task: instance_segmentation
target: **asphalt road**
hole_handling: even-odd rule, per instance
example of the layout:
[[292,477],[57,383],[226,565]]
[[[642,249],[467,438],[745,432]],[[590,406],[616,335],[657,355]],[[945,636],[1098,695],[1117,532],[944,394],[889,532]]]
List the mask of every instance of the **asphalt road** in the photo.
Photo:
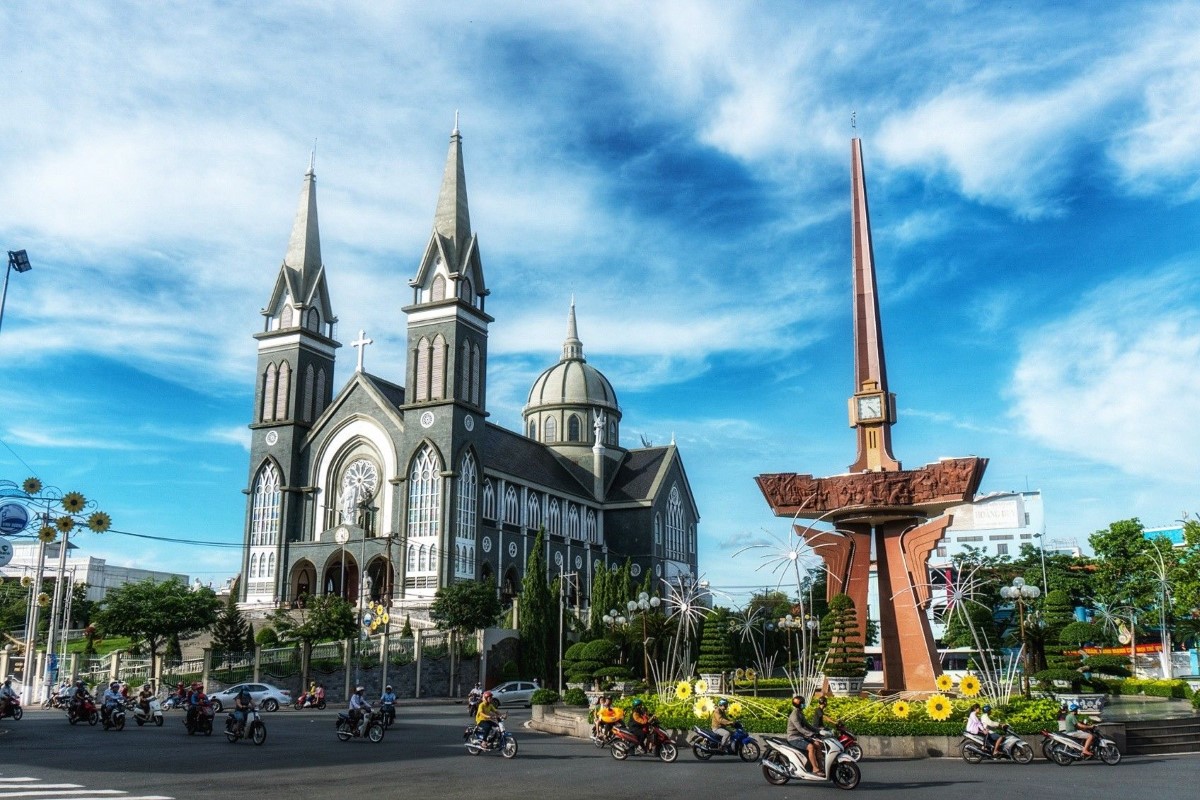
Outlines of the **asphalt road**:
[[[176,798],[180,800],[256,798],[359,796],[377,791],[434,798],[487,796],[536,800],[606,795],[657,798],[805,798],[843,796],[829,784],[773,787],[762,778],[760,767],[727,757],[699,763],[684,749],[674,765],[637,757],[621,763],[585,742],[533,732],[520,726],[530,712],[514,709],[509,720],[521,747],[516,759],[506,760],[494,754],[469,757],[460,743],[466,716],[462,705],[402,704],[397,723],[379,744],[358,740],[342,743],[334,735],[335,710],[317,712],[285,710],[263,715],[269,734],[261,748],[246,741],[229,744],[219,730],[210,737],[187,737],[180,712],[169,712],[163,728],[129,726],[121,732],[68,724],[62,712],[32,710],[20,721],[0,722],[0,800]],[[1027,766],[1006,763],[970,766],[957,759],[863,761],[863,781],[854,793],[893,798],[960,797],[988,795],[1027,797],[1109,797],[1115,794],[1169,800],[1195,797],[1200,756],[1128,757],[1115,767],[1092,763],[1062,768],[1039,759]]]

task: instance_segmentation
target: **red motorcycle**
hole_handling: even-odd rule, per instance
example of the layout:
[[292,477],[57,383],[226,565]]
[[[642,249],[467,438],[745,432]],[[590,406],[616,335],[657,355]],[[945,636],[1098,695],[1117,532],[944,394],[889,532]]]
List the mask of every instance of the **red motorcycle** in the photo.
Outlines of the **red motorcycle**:
[[7,706],[2,714],[0,714],[0,719],[8,718],[10,717],[15,720],[20,720],[23,715],[23,710],[18,696],[11,696]]
[[84,721],[93,726],[99,723],[100,719],[100,713],[96,706],[93,698],[87,696],[79,700],[73,701],[69,704],[67,710],[67,716],[68,722],[74,726],[77,722]]
[[836,725],[837,738],[844,751],[853,761],[858,762],[862,756],[862,747],[857,743],[855,735],[849,731],[840,723]]
[[647,738],[651,747],[648,752],[643,746],[641,737],[636,733],[623,727],[614,726],[612,730],[613,737],[610,746],[612,757],[617,760],[625,760],[631,755],[656,755],[662,762],[669,763],[676,761],[678,753],[675,741],[657,723],[657,719],[652,717]]

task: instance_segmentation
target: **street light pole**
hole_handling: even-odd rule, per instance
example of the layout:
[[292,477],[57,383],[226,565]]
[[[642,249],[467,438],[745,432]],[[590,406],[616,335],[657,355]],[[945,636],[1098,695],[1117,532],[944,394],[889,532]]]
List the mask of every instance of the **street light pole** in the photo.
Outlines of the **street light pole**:
[[25,250],[20,250],[16,251],[8,251],[8,259],[3,286],[3,291],[0,295],[0,325],[2,325],[4,308],[5,305],[10,272],[15,269],[19,273],[23,273],[29,271],[31,267],[27,254]]
[[1029,655],[1026,643],[1024,608],[1026,601],[1031,601],[1040,596],[1041,590],[1036,586],[1027,585],[1023,577],[1014,577],[1011,585],[1000,588],[1001,597],[1013,601],[1017,607],[1019,618],[1019,632],[1021,644],[1022,670],[1022,691],[1025,698],[1030,696],[1028,675],[1029,671]]

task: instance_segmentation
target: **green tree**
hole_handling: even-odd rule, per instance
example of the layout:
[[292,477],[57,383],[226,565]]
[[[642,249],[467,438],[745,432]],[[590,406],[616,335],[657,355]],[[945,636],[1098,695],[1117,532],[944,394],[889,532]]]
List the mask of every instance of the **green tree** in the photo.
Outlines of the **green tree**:
[[350,639],[358,634],[358,627],[353,608],[345,599],[335,595],[321,595],[309,599],[304,608],[291,611],[284,609],[278,610],[269,618],[281,641],[297,642],[301,646],[302,685],[307,685],[309,680],[308,670],[313,646],[322,641]]
[[253,642],[251,627],[237,606],[237,587],[235,582],[230,593],[216,620],[210,630],[213,648],[220,654],[225,655],[242,652],[246,646],[247,637]]
[[430,609],[430,618],[442,629],[452,629],[465,633],[492,626],[502,611],[493,583],[485,581],[462,581],[438,589]]
[[857,626],[857,618],[853,601],[847,594],[836,594],[829,603],[830,610],[826,620],[822,625],[821,644],[826,649],[825,674],[834,677],[856,678],[865,676],[867,671],[862,635]]
[[559,649],[556,641],[557,631],[555,605],[547,579],[544,529],[539,529],[534,545],[528,558],[519,601],[519,631],[521,642],[522,665],[528,677],[541,679],[543,685],[549,685],[547,679],[553,671],[552,665],[557,663]]
[[401,638],[409,639],[414,638],[414,633],[412,628],[410,615],[406,615],[404,625],[401,632]]
[[706,617],[702,631],[699,658],[697,662],[697,671],[701,673],[720,673],[727,672],[735,668],[730,613],[726,608],[716,608]]
[[216,621],[221,604],[213,591],[205,587],[193,590],[176,577],[156,584],[152,579],[122,585],[108,592],[96,616],[97,624],[106,635],[123,635],[144,641],[151,657],[151,673],[155,672],[160,649],[171,639],[188,636],[208,628]]
[[1136,517],[1111,523],[1107,529],[1097,531],[1088,539],[1097,556],[1096,569],[1096,585],[1104,587],[1104,595],[1119,599],[1139,609],[1147,607],[1157,601],[1154,579],[1147,567],[1147,550],[1153,545],[1144,537],[1144,527]]

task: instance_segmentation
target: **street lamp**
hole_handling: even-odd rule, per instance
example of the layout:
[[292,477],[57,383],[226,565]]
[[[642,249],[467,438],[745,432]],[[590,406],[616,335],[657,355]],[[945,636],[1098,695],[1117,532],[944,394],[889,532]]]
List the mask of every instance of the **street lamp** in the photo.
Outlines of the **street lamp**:
[[32,268],[25,250],[19,250],[17,251],[8,251],[8,260],[3,287],[3,291],[0,295],[0,324],[2,324],[4,308],[5,304],[10,272],[15,269],[19,273],[23,273],[28,271]]
[[1021,644],[1022,662],[1022,685],[1023,693],[1027,698],[1029,695],[1029,684],[1028,680],[1029,666],[1029,655],[1026,644],[1024,607],[1026,603],[1036,599],[1040,596],[1041,591],[1037,586],[1027,585],[1022,577],[1018,576],[1014,578],[1010,586],[1001,587],[1000,594],[1002,598],[1013,601],[1017,605],[1019,616],[1019,631]]
[[642,643],[643,647],[643,677],[649,686],[651,678],[649,668],[648,648],[647,615],[652,609],[656,609],[662,604],[659,597],[651,597],[645,592],[641,592],[636,601],[630,600],[627,604],[627,609],[631,615],[640,611],[643,631]]
[[1039,542],[1039,548],[1041,565],[1043,577],[1043,581],[1042,588],[1044,592],[1049,593],[1048,581],[1045,558],[1045,532],[1033,534]]

